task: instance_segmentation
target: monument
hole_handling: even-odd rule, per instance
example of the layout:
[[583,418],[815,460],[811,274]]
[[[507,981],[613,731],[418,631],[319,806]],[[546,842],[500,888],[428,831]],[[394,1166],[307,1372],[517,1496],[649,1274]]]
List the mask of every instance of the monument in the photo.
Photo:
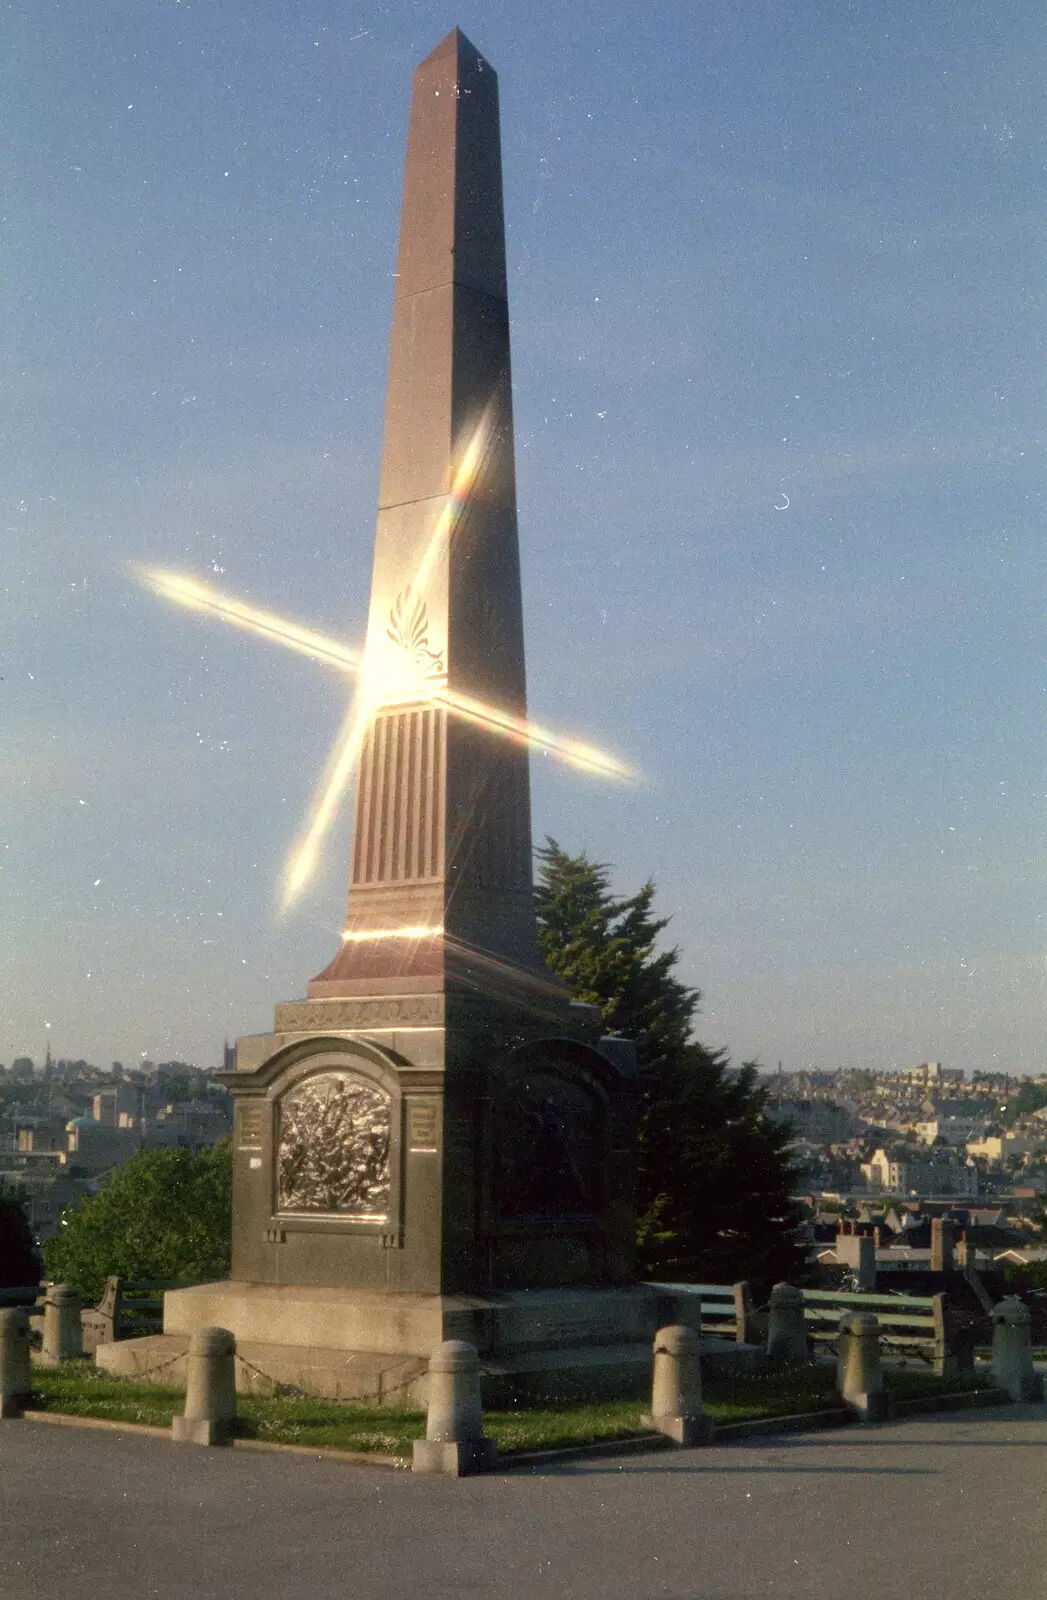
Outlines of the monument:
[[[359,755],[346,927],[340,948],[301,1000],[276,1005],[274,1033],[238,1040],[235,1071],[223,1076],[235,1099],[232,1281],[166,1294],[166,1341],[213,1323],[234,1331],[239,1349],[261,1372],[316,1392],[384,1398],[415,1393],[430,1352],[445,1339],[466,1339],[481,1351],[486,1395],[615,1391],[648,1378],[651,1334],[668,1315],[664,1296],[635,1282],[632,1174],[636,1086],[630,1045],[600,1038],[598,1010],[575,1003],[540,959],[534,918],[523,630],[518,549],[497,75],[456,29],[417,67],[411,102],[369,620],[359,692]],[[104,1359],[127,1370],[131,1350],[114,1345]]]

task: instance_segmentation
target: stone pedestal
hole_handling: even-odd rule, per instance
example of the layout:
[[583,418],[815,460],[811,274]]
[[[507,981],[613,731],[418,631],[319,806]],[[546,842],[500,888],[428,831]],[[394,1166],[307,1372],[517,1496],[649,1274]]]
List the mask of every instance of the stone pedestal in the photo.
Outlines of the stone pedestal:
[[229,1330],[214,1325],[196,1328],[191,1338],[187,1354],[186,1399],[185,1412],[172,1419],[172,1439],[176,1442],[213,1446],[231,1444],[236,1420],[235,1339]]
[[[277,1006],[278,1033],[238,1041],[237,1072],[227,1077],[235,1099],[233,1282],[170,1292],[165,1296],[165,1334],[182,1337],[209,1323],[231,1329],[246,1360],[275,1381],[348,1398],[418,1403],[430,1354],[445,1339],[465,1338],[482,1353],[486,1400],[642,1392],[663,1294],[635,1285],[632,1179],[637,1086],[629,1044],[600,1039],[595,1012],[554,996],[506,998],[459,983],[442,992],[304,1001]],[[101,1358],[108,1369],[135,1359],[116,1345]]]
[[77,1359],[83,1355],[83,1340],[81,1322],[81,1298],[75,1287],[65,1284],[56,1284],[48,1289],[44,1304],[42,1349],[39,1358],[42,1365],[59,1365],[64,1362]]
[[804,1314],[803,1291],[785,1282],[774,1285],[770,1295],[767,1346],[768,1357],[778,1360],[805,1361],[810,1356]]
[[659,1330],[654,1341],[651,1410],[642,1420],[644,1425],[667,1436],[681,1447],[711,1444],[714,1434],[713,1420],[705,1413],[702,1402],[701,1359],[701,1338],[698,1330],[682,1325],[675,1325]]
[[993,1309],[993,1336],[990,1367],[990,1376],[993,1384],[1007,1391],[1014,1402],[1035,1402],[1044,1398],[1043,1378],[1034,1370],[1031,1340],[1031,1314],[1027,1306],[1016,1295],[1000,1300]]
[[[660,1292],[638,1285],[617,1288],[519,1291],[489,1296],[434,1296],[322,1287],[231,1282],[169,1292],[165,1297],[164,1338],[128,1341],[98,1348],[97,1361],[106,1371],[131,1376],[183,1352],[196,1328],[218,1323],[234,1332],[243,1363],[236,1377],[242,1390],[270,1391],[277,1384],[360,1403],[416,1407],[428,1403],[428,1359],[447,1339],[465,1340],[480,1352],[482,1397],[487,1406],[591,1396],[643,1396],[650,1382],[651,1338],[673,1304]],[[181,1362],[165,1372],[165,1382],[184,1382]]]
[[838,1342],[837,1373],[837,1389],[843,1401],[854,1409],[864,1422],[875,1422],[887,1419],[891,1415],[890,1397],[885,1388],[882,1370],[879,1339],[880,1331],[878,1319],[874,1313],[847,1313],[841,1318]]
[[25,1311],[19,1308],[0,1309],[0,1419],[16,1419],[22,1417],[32,1389],[28,1317]]
[[430,1359],[426,1439],[413,1442],[412,1468],[415,1473],[462,1476],[490,1470],[495,1464],[497,1452],[494,1442],[484,1436],[478,1352],[468,1341],[450,1340],[437,1347]]
[[[601,1039],[592,1008],[556,1002],[543,1008],[451,986],[443,993],[291,1003],[277,1007],[278,1033],[239,1041],[236,1072],[226,1079],[235,1098],[233,1278],[238,1282],[381,1290],[395,1294],[489,1294],[518,1289],[625,1284],[634,1282],[632,1169],[637,1085],[627,1042]],[[351,1030],[346,1021],[372,1022]]]

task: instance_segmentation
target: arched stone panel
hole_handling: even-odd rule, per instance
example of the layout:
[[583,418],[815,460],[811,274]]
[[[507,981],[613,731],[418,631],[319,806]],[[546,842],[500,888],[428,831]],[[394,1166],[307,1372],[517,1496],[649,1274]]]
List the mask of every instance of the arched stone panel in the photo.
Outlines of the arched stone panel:
[[588,1085],[542,1062],[516,1070],[503,1084],[493,1106],[495,1173],[494,1189],[496,1212],[501,1217],[552,1217],[591,1214],[598,1208],[604,1110]]
[[630,1174],[632,1161],[632,1096],[617,1067],[594,1049],[575,1040],[551,1038],[523,1045],[492,1065],[488,1087],[486,1181],[484,1210],[489,1286],[493,1290],[615,1283],[629,1278],[633,1248]]

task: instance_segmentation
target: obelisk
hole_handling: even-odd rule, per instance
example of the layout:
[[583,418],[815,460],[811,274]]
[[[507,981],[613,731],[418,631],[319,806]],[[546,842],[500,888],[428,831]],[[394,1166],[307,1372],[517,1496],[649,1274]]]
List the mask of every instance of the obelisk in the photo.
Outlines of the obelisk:
[[361,751],[344,944],[303,1000],[277,1004],[274,1033],[238,1040],[235,1072],[223,1076],[235,1100],[232,1281],[167,1294],[164,1330],[174,1337],[211,1322],[233,1330],[244,1354],[276,1379],[321,1392],[371,1396],[395,1369],[409,1383],[442,1338],[470,1338],[514,1395],[540,1385],[548,1368],[557,1384],[646,1382],[651,1336],[665,1307],[654,1292],[634,1284],[633,1145],[636,1093],[629,1046],[601,1038],[597,1008],[576,1004],[539,959],[533,907],[523,637],[516,514],[497,83],[491,68],[457,29],[417,68],[411,106],[369,622],[359,693]]
[[485,711],[522,721],[527,715],[516,504],[509,335],[497,75],[457,28],[417,67],[412,95],[397,268],[370,610],[360,691],[368,718],[357,787],[344,948],[308,988],[312,999],[393,990],[440,991],[455,973],[485,985],[509,969],[525,980],[542,977],[553,995],[558,988],[539,960],[535,938],[527,746],[484,720]]

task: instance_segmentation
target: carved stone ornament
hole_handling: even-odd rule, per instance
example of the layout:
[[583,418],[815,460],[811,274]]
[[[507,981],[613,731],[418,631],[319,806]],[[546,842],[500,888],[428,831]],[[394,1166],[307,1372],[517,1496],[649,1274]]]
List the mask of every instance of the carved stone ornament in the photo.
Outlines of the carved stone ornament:
[[336,999],[307,1002],[284,1002],[276,1007],[275,1024],[279,1032],[312,1032],[322,1028],[346,1029],[350,1030],[371,1027],[442,1025],[444,1021],[444,997],[440,995],[420,995],[391,998],[361,999]]
[[594,1102],[582,1089],[549,1072],[533,1071],[511,1085],[497,1104],[495,1121],[497,1202],[499,1212],[506,1217],[541,1216],[566,1216],[589,1213],[595,1209],[598,1144]]
[[278,1104],[278,1211],[285,1213],[334,1213],[377,1220],[388,1217],[390,1192],[389,1162],[391,1115],[389,1098],[378,1088],[351,1073],[333,1072],[312,1076],[286,1093]]
[[425,601],[408,586],[397,597],[391,609],[386,632],[388,638],[408,655],[415,677],[424,680],[442,677],[445,671],[442,653],[429,649],[428,616]]

